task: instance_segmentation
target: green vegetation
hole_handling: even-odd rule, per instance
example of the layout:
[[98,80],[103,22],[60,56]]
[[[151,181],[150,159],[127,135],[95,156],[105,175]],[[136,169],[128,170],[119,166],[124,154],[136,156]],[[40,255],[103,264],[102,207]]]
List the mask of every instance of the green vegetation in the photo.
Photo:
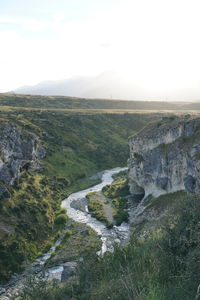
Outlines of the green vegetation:
[[102,190],[105,196],[112,199],[118,197],[124,197],[129,195],[129,189],[128,182],[127,178],[118,178],[110,185],[106,185]]
[[113,211],[113,217],[117,226],[121,225],[122,222],[128,222],[128,218],[129,216],[127,210],[128,207],[127,200],[126,198],[116,198],[112,200],[113,206],[114,206]]
[[172,143],[165,144],[163,143],[161,144],[156,148],[160,150],[162,155],[165,156],[171,151],[173,151],[175,143],[176,142],[172,142]]
[[128,205],[126,196],[130,195],[129,194],[129,190],[128,183],[126,176],[126,172],[122,172],[116,176],[117,179],[110,185],[105,186],[102,190],[103,194],[94,192],[87,195],[87,197],[89,200],[88,204],[88,208],[92,216],[101,221],[105,223],[108,228],[112,227],[114,224],[118,226],[123,222],[128,222]]
[[94,231],[89,227],[85,225],[80,223],[76,223],[72,221],[68,221],[67,228],[64,232],[62,241],[60,245],[56,247],[56,250],[52,257],[47,261],[46,266],[52,266],[57,265],[63,263],[67,261],[74,261],[74,260],[78,261],[91,255],[92,255],[101,249],[101,240],[97,235],[95,231]]
[[[174,195],[179,202],[175,215],[170,218],[158,228],[144,237],[141,233],[138,235],[133,235],[128,246],[121,248],[116,248],[114,253],[107,253],[100,259],[95,256],[90,257],[81,263],[78,272],[79,279],[68,283],[59,288],[56,286],[51,286],[47,283],[41,289],[41,300],[48,296],[48,300],[72,299],[91,300],[95,299],[99,300],[103,299],[124,300],[130,299],[141,300],[191,300],[195,299],[199,285],[200,261],[200,196],[187,196],[180,193]],[[25,292],[29,292],[28,297],[23,299],[33,300],[38,299],[36,295],[39,283],[35,283],[25,288]],[[173,194],[166,196],[165,200],[169,199],[173,198]]]
[[103,206],[98,200],[94,199],[94,196],[96,195],[87,195],[87,197],[89,200],[88,204],[88,208],[91,213],[91,215],[100,221],[104,222],[108,221],[107,220],[104,214]]
[[67,218],[66,214],[60,214],[56,216],[55,220],[55,224],[59,226],[61,225],[62,227],[66,224]]
[[[27,95],[5,94],[0,94],[0,105],[2,106],[21,107],[25,108],[64,109],[111,109],[142,110],[173,110],[188,109],[189,105],[186,103],[179,103],[152,101],[133,101],[98,99],[89,99],[72,97],[56,96]],[[199,104],[192,104],[194,107],[194,109],[199,109]]]
[[188,197],[187,194],[187,192],[183,190],[172,193],[161,195],[157,198],[153,199],[150,200],[150,204],[148,206],[147,204],[147,209],[152,209],[150,208],[156,209],[156,211],[160,213],[164,211],[165,209],[169,209],[172,208],[174,212],[175,213],[176,213],[176,209],[179,209],[180,205],[181,205],[182,201],[186,201]]
[[126,175],[127,172],[122,172],[118,175],[111,185],[107,185],[102,189],[102,193],[96,192],[89,193],[87,196],[88,200],[88,208],[92,216],[98,220],[103,222],[109,228],[113,226],[114,224],[118,226],[123,222],[128,222],[128,205],[126,196],[128,196],[129,192],[128,181]]
[[[0,228],[0,277],[2,281],[8,279],[13,272],[20,272],[27,259],[33,259],[43,252],[47,252],[54,240],[54,237],[61,226],[56,223],[56,215],[60,208],[59,192],[57,195],[57,189],[54,183],[49,183],[47,179],[41,174],[28,174],[27,172],[23,172],[18,182],[16,182],[14,187],[7,187],[10,189],[11,199],[1,204],[0,213],[1,213]],[[66,215],[64,215],[65,219],[66,222]]]
[[87,177],[87,176],[105,168],[111,168],[117,166],[125,165],[129,154],[129,149],[127,141],[128,136],[142,128],[153,116],[145,115],[141,116],[137,114],[116,114],[118,113],[100,114],[96,113],[90,114],[87,111],[84,113],[47,111],[36,111],[26,110],[16,114],[12,113],[2,113],[2,117],[6,118],[23,129],[34,133],[39,137],[47,151],[46,158],[42,161],[44,165],[44,171],[47,176],[54,176],[58,179],[65,178],[64,186],[74,185],[77,181]]
[[128,206],[127,199],[126,197],[130,194],[129,191],[128,180],[126,175],[127,171],[118,174],[118,175],[111,185],[109,185],[105,186],[102,190],[103,194],[108,198],[112,199],[112,204],[113,210],[112,215],[113,213],[114,222],[117,226],[121,225],[122,222],[128,222],[128,214],[127,210]]
[[110,220],[108,213],[107,215],[107,207],[110,208],[110,207],[107,202],[107,198],[106,200],[101,193],[91,192],[93,193],[89,193],[86,197],[88,198],[88,209],[92,216],[93,217],[102,222],[109,228],[113,226],[112,221],[112,216]]

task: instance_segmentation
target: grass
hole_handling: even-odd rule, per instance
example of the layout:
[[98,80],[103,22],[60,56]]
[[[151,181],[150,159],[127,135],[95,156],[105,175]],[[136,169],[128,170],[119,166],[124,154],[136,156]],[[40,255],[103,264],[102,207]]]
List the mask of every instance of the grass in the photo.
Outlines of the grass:
[[129,216],[127,210],[128,206],[127,199],[125,198],[116,198],[112,200],[113,208],[113,217],[117,226],[121,225],[121,223],[125,222],[129,222],[128,221]]
[[129,191],[128,182],[126,176],[126,172],[121,172],[116,178],[111,185],[105,186],[102,190],[103,194],[96,192],[89,193],[87,196],[88,200],[88,208],[92,216],[96,218],[97,220],[101,221],[109,228],[115,225],[119,226],[123,222],[128,222],[128,217],[129,217],[127,209],[128,209],[128,201],[126,197],[129,195]]
[[[0,106],[21,107],[25,108],[56,109],[111,109],[115,110],[118,109],[135,110],[139,109],[144,110],[175,110],[188,109],[187,104],[183,103],[179,103],[152,101],[131,101],[119,100],[97,99],[90,99],[74,97],[54,96],[27,95],[8,94],[0,94]],[[194,105],[194,109],[199,109],[199,108]],[[190,108],[193,109],[193,107]]]
[[[66,214],[62,224],[56,224],[56,215],[60,208],[60,200],[52,185],[43,183],[48,183],[48,180],[42,175],[37,174],[36,176],[24,172],[21,176],[19,182],[13,187],[7,187],[10,189],[11,199],[2,205],[1,210],[1,217],[0,238],[1,242],[0,251],[0,272],[1,280],[5,280],[9,278],[10,274],[21,271],[22,268],[27,259],[33,259],[38,256],[38,252],[43,253],[47,251],[54,241],[54,237],[61,226],[62,228],[66,221]],[[7,223],[9,226],[9,231],[4,229],[7,228]]]
[[159,197],[152,200],[151,199],[151,203],[147,206],[147,209],[155,209],[158,213],[162,212],[167,208],[173,207],[174,210],[175,208],[180,206],[180,201],[185,201],[186,198],[187,200],[187,193],[184,191],[177,191],[177,192],[166,194],[159,196]]
[[130,194],[129,191],[128,181],[127,178],[118,178],[110,185],[105,186],[102,190],[103,194],[107,197],[112,199],[118,197],[124,197],[129,195]]
[[84,224],[72,222],[71,220],[67,225],[67,227],[64,232],[64,236],[60,245],[57,247],[55,252],[51,258],[47,261],[46,266],[50,267],[56,265],[61,264],[67,261],[77,261],[95,253],[101,249],[101,241],[94,230]]

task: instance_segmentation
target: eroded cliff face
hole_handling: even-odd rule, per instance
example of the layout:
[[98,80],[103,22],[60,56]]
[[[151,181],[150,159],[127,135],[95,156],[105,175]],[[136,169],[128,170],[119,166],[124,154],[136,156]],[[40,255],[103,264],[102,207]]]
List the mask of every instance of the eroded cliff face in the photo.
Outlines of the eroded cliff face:
[[185,190],[190,193],[195,193],[200,191],[200,118],[192,118],[187,116],[186,118],[172,117],[164,118],[162,121],[150,124],[139,133],[129,139],[130,149],[130,159],[128,163],[129,169],[129,180],[131,193],[141,198],[145,198],[149,195],[156,197],[162,194],[176,192],[174,191]]
[[[45,152],[44,148],[39,146],[37,137],[18,128],[9,124],[0,124],[0,181],[5,184],[13,184],[14,180],[19,177],[20,173],[22,169],[30,170],[34,171],[40,168],[39,159],[45,157]],[[6,192],[4,187],[0,183],[0,195]]]

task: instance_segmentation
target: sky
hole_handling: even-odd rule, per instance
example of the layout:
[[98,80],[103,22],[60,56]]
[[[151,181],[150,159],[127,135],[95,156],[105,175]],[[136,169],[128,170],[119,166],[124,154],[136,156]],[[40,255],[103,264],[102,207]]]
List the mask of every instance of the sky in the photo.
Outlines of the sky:
[[130,85],[143,87],[144,97],[147,100],[149,95],[161,100],[200,100],[200,40],[199,36],[200,28],[200,0],[194,0],[55,0],[0,0],[0,92],[6,92],[25,85],[33,85],[45,80],[54,80],[65,79],[77,76],[94,76],[109,71],[119,73]]

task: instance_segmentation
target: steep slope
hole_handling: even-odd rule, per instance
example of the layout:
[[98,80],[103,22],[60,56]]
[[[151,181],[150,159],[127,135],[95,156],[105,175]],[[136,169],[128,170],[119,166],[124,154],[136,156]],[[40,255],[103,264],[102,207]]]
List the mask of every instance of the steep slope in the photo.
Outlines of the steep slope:
[[41,174],[42,166],[40,161],[44,159],[46,151],[40,144],[38,136],[21,128],[14,123],[1,118],[0,125],[0,281],[8,279],[13,272],[17,272],[21,270],[25,260],[35,257],[38,254],[39,250],[43,251],[47,245],[46,242],[53,237],[58,229],[54,224],[59,207],[60,200],[59,195],[55,193],[55,184],[50,184],[43,174]]

